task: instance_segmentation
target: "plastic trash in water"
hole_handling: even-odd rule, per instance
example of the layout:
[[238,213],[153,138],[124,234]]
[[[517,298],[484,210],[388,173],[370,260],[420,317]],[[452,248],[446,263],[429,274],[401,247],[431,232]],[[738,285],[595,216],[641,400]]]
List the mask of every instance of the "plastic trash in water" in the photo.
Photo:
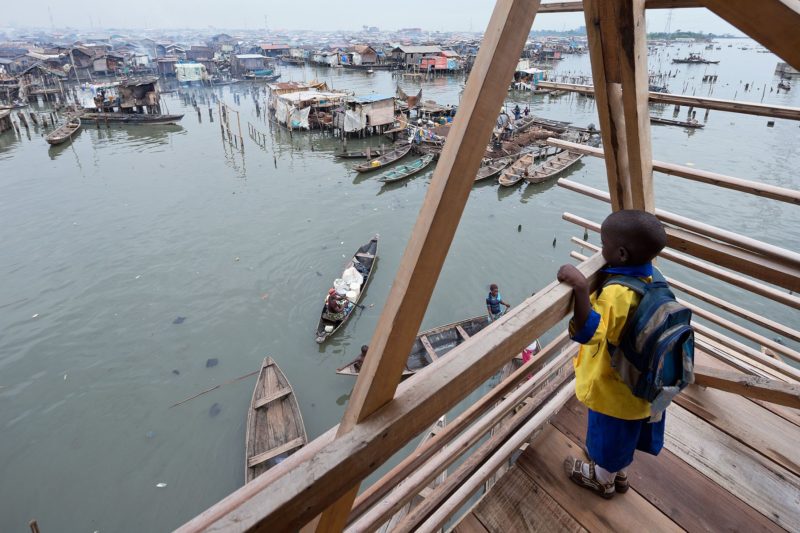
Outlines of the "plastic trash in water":
[[163,482],[160,482],[156,484],[157,489],[158,488],[163,488],[167,487],[167,484]]

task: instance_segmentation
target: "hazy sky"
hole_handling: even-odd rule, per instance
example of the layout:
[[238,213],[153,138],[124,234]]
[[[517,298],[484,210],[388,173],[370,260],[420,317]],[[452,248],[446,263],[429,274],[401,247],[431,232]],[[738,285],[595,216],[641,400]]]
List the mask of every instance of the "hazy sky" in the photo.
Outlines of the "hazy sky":
[[[469,30],[482,31],[487,24],[494,2],[487,0],[408,0],[396,1],[378,0],[357,2],[346,0],[338,2],[315,0],[228,0],[211,2],[207,0],[141,0],[132,3],[79,0],[46,0],[42,2],[13,2],[15,8],[6,11],[1,25],[50,27],[50,13],[55,27],[96,28],[203,28],[258,29],[266,27],[271,29],[354,30],[366,25],[392,30],[405,27],[420,27],[424,29],[450,31]],[[648,10],[648,31],[662,31],[666,28],[668,16],[672,13],[670,28],[719,33],[741,33],[705,9]],[[584,24],[583,13],[539,14],[533,29],[571,29]]]

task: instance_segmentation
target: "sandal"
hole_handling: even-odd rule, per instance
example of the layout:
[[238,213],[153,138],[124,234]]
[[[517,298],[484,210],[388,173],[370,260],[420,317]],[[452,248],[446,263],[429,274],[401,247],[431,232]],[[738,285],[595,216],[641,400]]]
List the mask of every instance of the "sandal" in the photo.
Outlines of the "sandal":
[[595,470],[595,463],[592,461],[588,462],[589,473],[588,477],[583,474],[582,469],[584,461],[569,456],[564,462],[564,466],[565,472],[570,479],[577,484],[594,492],[604,498],[609,499],[613,497],[615,493],[615,483],[604,484],[596,479]]
[[[627,473],[618,472],[615,477],[614,481],[615,491],[618,493],[624,493],[628,491],[629,487],[629,483]],[[591,458],[587,448],[584,444],[582,447],[585,457],[591,461]]]

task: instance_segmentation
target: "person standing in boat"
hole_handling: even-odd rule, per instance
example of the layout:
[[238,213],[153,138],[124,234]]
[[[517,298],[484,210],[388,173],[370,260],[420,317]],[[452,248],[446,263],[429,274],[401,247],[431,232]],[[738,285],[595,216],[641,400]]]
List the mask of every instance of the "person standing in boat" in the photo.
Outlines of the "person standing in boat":
[[523,113],[525,117],[528,117],[530,113],[530,109],[529,106],[525,105],[527,106],[525,107]]
[[[490,322],[500,317],[506,311],[510,308],[509,304],[503,301],[502,297],[499,293],[498,285],[493,283],[489,287],[490,290],[486,299],[486,304]],[[501,311],[501,305],[505,306],[505,310]]]
[[521,110],[518,104],[513,108],[513,111],[515,120],[519,120],[521,116]]

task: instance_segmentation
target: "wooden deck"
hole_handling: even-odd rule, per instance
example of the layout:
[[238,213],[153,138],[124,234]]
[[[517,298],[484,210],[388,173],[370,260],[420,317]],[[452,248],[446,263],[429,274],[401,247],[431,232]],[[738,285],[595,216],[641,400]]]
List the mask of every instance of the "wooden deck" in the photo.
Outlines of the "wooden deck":
[[[454,528],[455,532],[548,531],[800,531],[800,459],[798,410],[764,404],[722,391],[692,386],[668,410],[664,449],[658,457],[638,453],[629,470],[631,490],[607,501],[572,483],[563,472],[562,461],[569,455],[582,457],[586,423],[586,408],[574,398],[552,419],[545,429],[518,458],[516,463]],[[697,364],[713,364],[712,359],[700,352]]]

